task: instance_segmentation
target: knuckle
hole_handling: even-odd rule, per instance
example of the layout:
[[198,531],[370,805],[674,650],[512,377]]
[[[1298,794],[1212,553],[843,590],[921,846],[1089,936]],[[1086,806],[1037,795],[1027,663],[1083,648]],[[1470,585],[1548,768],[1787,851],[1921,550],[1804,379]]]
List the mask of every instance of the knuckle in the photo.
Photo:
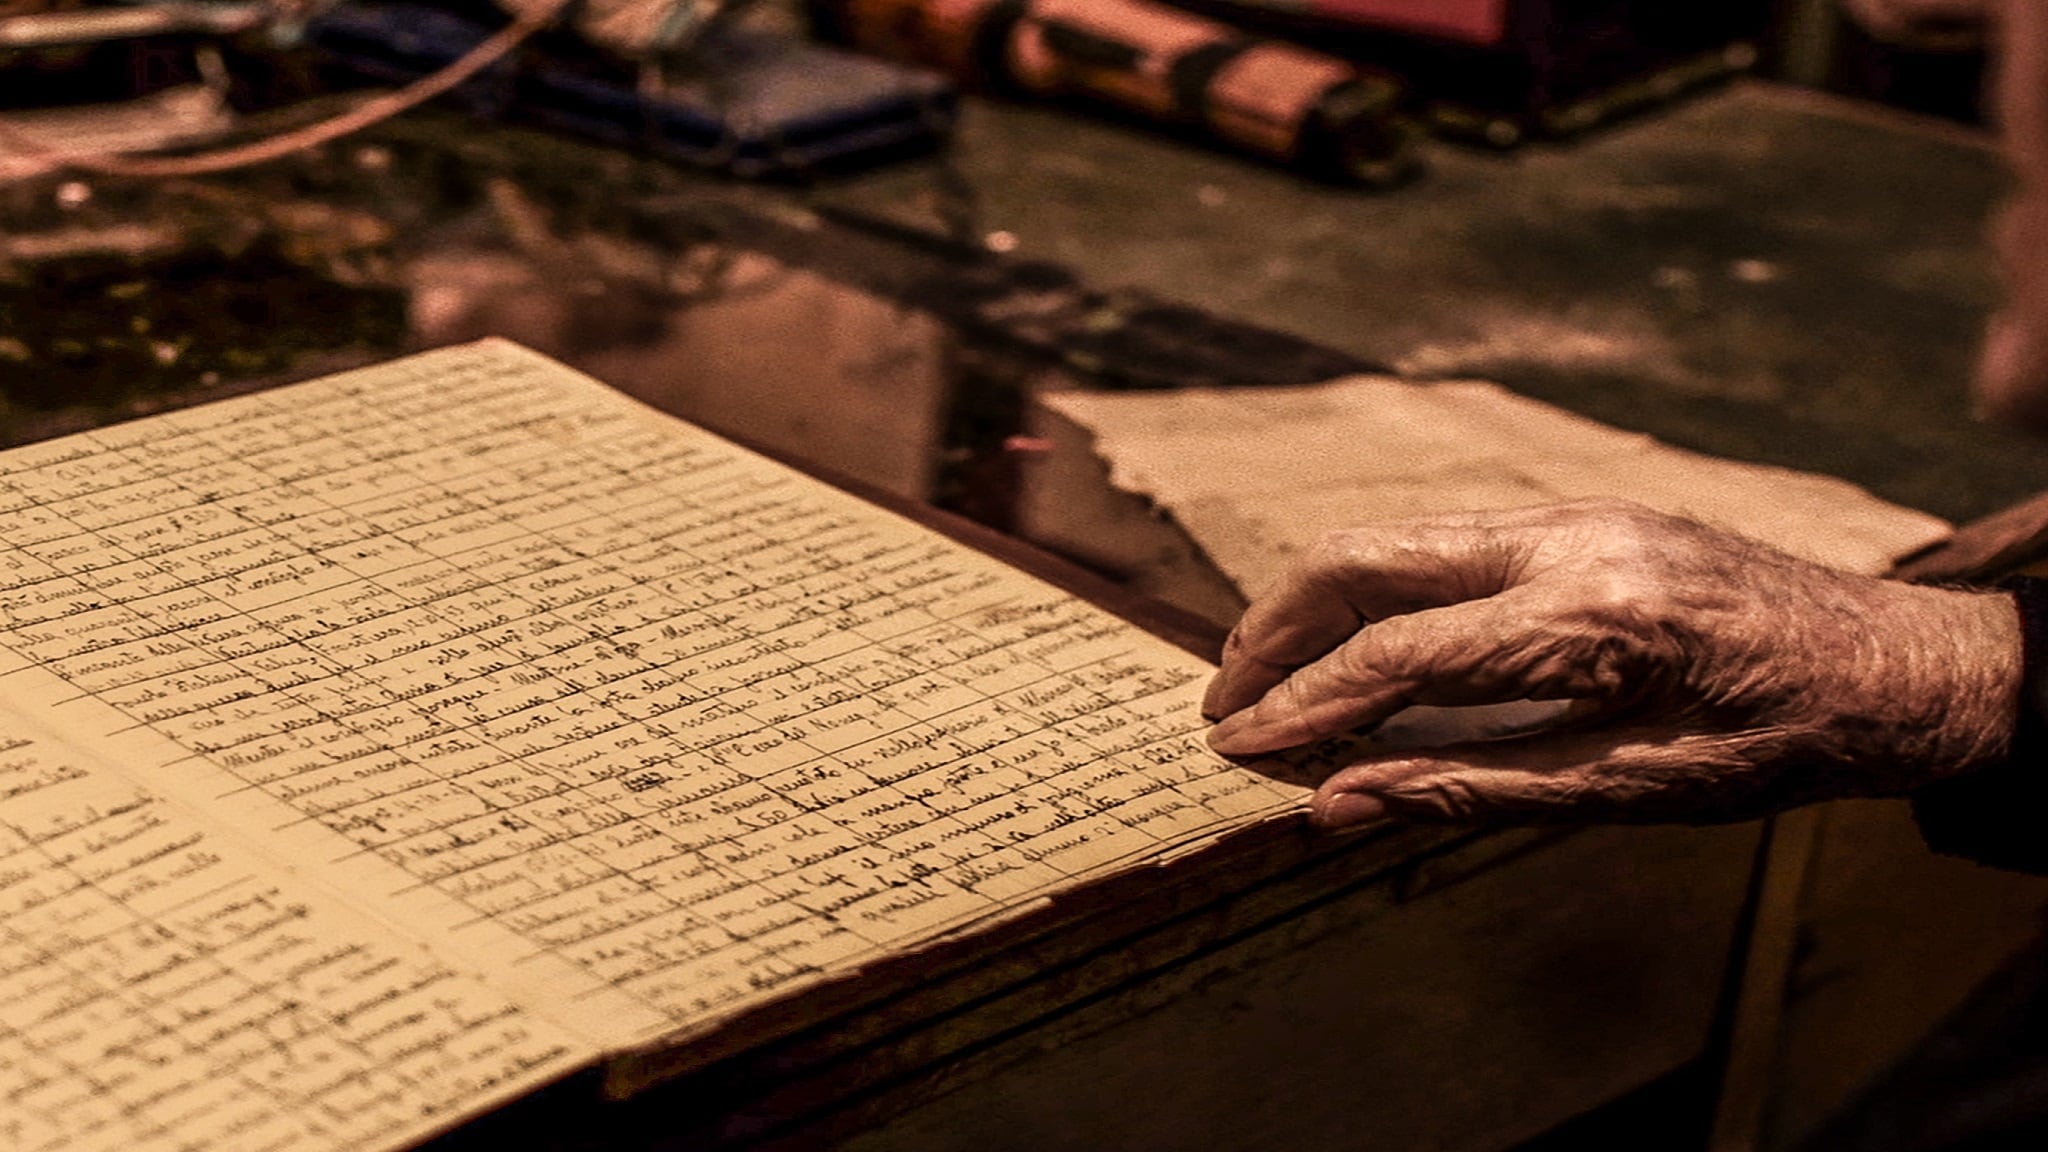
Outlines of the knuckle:
[[1658,589],[1642,570],[1632,562],[1611,560],[1593,565],[1582,577],[1579,592],[1581,614],[1593,620],[1620,623],[1635,618],[1658,596]]
[[1363,643],[1350,643],[1337,648],[1323,664],[1327,674],[1334,685],[1350,690],[1386,682],[1389,678],[1378,645]]
[[1358,530],[1337,530],[1322,534],[1296,559],[1295,568],[1306,580],[1313,582],[1324,581],[1340,576],[1352,568],[1360,551],[1361,535]]
[[1223,666],[1240,671],[1277,668],[1290,666],[1295,662],[1287,659],[1284,628],[1277,628],[1269,624],[1262,627],[1253,627],[1242,621],[1225,638],[1221,654]]
[[1294,729],[1306,728],[1305,717],[1308,711],[1304,704],[1315,699],[1316,694],[1312,686],[1304,684],[1305,675],[1297,674],[1282,681],[1262,699],[1258,707],[1263,719]]
[[1451,776],[1419,778],[1388,787],[1383,794],[1384,798],[1398,804],[1407,814],[1432,816],[1449,821],[1466,822],[1477,818],[1492,810],[1489,798],[1467,781]]
[[1630,500],[1613,497],[1600,497],[1574,502],[1570,507],[1572,518],[1583,537],[1582,543],[1588,554],[1647,567],[1684,535],[1690,522]]
[[1608,695],[1622,691],[1678,657],[1666,608],[1669,599],[1664,590],[1644,573],[1615,566],[1598,572],[1586,582],[1576,608],[1562,621],[1558,647],[1588,686]]

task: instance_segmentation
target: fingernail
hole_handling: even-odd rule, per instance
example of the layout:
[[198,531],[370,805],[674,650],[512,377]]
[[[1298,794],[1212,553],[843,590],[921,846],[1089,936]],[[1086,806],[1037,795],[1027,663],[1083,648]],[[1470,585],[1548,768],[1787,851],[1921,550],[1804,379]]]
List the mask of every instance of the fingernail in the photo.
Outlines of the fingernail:
[[1366,794],[1347,792],[1315,799],[1310,811],[1311,823],[1320,828],[1331,830],[1353,826],[1381,818],[1385,812],[1384,803]]
[[1219,670],[1211,680],[1205,692],[1201,705],[1201,712],[1204,718],[1213,721],[1221,719],[1223,710],[1220,706],[1225,694],[1227,672]]
[[1263,731],[1251,715],[1247,708],[1223,719],[1209,733],[1208,742],[1212,750],[1224,756],[1249,756],[1275,750],[1271,742],[1270,733]]

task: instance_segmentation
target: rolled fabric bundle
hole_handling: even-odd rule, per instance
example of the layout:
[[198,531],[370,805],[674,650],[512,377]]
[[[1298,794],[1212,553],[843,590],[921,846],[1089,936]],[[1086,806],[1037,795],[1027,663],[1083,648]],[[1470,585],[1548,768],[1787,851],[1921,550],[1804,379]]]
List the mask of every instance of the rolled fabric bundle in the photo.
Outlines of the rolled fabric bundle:
[[1003,93],[1044,97],[1079,97],[1116,107],[1327,178],[1383,186],[1413,173],[1415,128],[1403,111],[1404,85],[1391,74],[1281,41],[1249,35],[1240,28],[1149,0],[812,0],[813,17],[824,31],[877,55],[938,68],[965,83]]

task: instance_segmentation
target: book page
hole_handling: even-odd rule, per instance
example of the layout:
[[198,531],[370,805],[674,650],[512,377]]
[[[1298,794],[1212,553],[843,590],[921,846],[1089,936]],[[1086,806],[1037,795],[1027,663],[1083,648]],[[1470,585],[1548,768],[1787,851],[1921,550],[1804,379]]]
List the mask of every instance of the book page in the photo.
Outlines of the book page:
[[0,1147],[25,1152],[167,1148],[278,1152],[399,1147],[562,1075],[596,1056],[591,1045],[533,1017],[476,979],[432,959],[318,890],[280,874],[241,844],[152,791],[102,769],[0,712]]
[[488,342],[0,454],[0,688],[39,707],[105,756],[150,766],[146,783],[208,807],[461,964],[485,968],[523,1003],[594,1029],[617,1048],[707,1027],[731,1012],[1254,819],[1295,809],[1304,795],[1208,753],[1196,704],[1209,666],[1029,576],[634,402],[532,353]]

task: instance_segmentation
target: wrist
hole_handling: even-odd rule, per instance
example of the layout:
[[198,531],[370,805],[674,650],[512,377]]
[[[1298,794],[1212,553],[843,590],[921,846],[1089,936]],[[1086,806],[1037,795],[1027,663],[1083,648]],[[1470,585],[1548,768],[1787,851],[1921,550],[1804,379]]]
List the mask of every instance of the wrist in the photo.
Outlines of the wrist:
[[2030,643],[2026,615],[2011,591],[1964,591],[1928,588],[1915,590],[1938,604],[1938,630],[1932,636],[1921,670],[1925,706],[1935,710],[1926,717],[1927,747],[1918,751],[1923,783],[1964,773],[2005,758],[2011,746],[2015,729],[2027,704],[2029,672],[2048,672],[2031,664],[2048,661],[2048,598],[2043,603],[2041,643]]
[[2048,660],[2048,598],[2037,616],[2041,637],[2030,637],[2028,619],[2010,590],[1991,592],[1956,592],[1956,629],[1950,638],[1952,665],[1959,679],[1953,694],[1957,712],[1948,734],[1944,770],[1967,771],[2003,758],[2013,743],[2013,731],[2030,703],[2030,680],[2039,682]]

